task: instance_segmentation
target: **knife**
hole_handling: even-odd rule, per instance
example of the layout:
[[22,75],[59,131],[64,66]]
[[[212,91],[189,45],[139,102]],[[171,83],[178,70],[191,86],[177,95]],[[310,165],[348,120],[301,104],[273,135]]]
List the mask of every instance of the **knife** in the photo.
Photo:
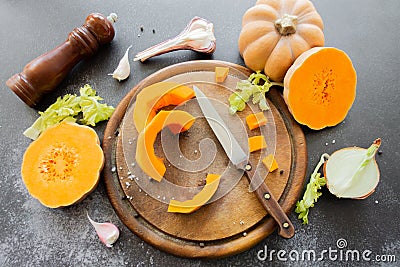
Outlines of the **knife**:
[[294,226],[274,197],[266,184],[256,170],[256,165],[249,160],[249,155],[242,148],[211,102],[198,87],[193,86],[197,101],[207,121],[226,153],[229,159],[236,168],[245,172],[251,186],[254,185],[261,185],[256,188],[251,188],[251,191],[255,191],[258,199],[262,205],[273,219],[277,222],[279,228],[278,233],[281,236],[285,238],[291,238],[294,234]]

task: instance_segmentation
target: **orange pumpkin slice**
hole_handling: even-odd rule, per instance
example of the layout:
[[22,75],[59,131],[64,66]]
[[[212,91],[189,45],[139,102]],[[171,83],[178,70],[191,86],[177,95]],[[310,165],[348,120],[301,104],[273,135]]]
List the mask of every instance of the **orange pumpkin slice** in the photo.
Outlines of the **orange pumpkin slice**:
[[215,67],[215,81],[218,83],[223,83],[227,77],[229,72],[229,68],[227,67]]
[[156,157],[154,149],[154,143],[158,133],[165,127],[169,126],[170,130],[175,134],[189,129],[194,122],[195,118],[187,112],[179,110],[166,111],[162,110],[146,125],[143,131],[141,131],[138,137],[136,151],[136,160],[138,165],[147,175],[160,182],[166,172],[166,168],[162,158]]
[[312,129],[318,130],[330,126],[335,126],[344,120],[355,99],[356,93],[356,82],[357,84],[356,72],[348,55],[341,50],[331,47],[318,47],[309,50],[300,55],[289,69],[284,79],[284,89],[283,93],[285,101],[289,109],[296,121],[307,126]]
[[267,120],[265,117],[263,112],[258,112],[260,113],[251,114],[247,116],[246,117],[246,122],[250,130],[253,130],[260,127],[261,126],[263,126],[267,124]]
[[263,163],[269,171],[269,172],[273,172],[275,170],[279,168],[278,164],[275,159],[273,155],[272,154],[268,154],[262,161]]
[[175,200],[170,200],[168,208],[168,212],[181,213],[191,213],[197,210],[208,202],[216,192],[220,182],[220,175],[214,174],[208,174],[206,178],[206,184],[202,190],[196,195],[191,199],[183,202]]
[[140,91],[136,97],[135,106],[133,114],[133,120],[136,128],[139,133],[143,130],[148,123],[154,118],[158,110],[164,107],[171,105],[179,105],[195,96],[193,89],[189,87],[177,83],[171,82],[159,82],[146,87]]
[[251,152],[252,152],[263,149],[267,147],[266,140],[265,142],[264,136],[260,135],[259,136],[255,136],[248,138],[249,150]]
[[30,194],[41,202],[45,206],[52,208],[68,206],[78,202],[83,199],[96,188],[99,180],[99,175],[103,167],[104,157],[100,144],[99,139],[95,131],[90,127],[68,122],[63,122],[46,130],[34,141],[29,146],[24,154],[21,171],[23,181]]

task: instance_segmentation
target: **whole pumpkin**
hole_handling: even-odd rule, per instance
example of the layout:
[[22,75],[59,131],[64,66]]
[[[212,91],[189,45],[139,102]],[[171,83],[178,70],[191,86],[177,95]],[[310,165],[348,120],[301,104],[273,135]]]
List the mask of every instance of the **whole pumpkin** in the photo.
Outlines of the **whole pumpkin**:
[[308,0],[258,0],[255,5],[246,11],[242,20],[242,28],[238,43],[240,53],[244,60],[247,67],[255,71],[263,71],[271,80],[278,81],[282,81],[288,69],[299,55],[313,47],[324,45],[323,22],[312,3]]

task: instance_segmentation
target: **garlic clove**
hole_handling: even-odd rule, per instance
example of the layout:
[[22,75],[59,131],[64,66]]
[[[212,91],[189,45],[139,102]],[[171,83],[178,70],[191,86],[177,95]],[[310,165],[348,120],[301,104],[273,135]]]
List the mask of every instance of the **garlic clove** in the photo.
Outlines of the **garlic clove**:
[[90,218],[88,214],[87,215],[88,219],[95,229],[98,236],[101,242],[102,242],[108,247],[112,247],[112,245],[116,242],[119,237],[120,232],[119,231],[119,230],[114,224],[110,223],[99,223],[94,221]]
[[364,199],[373,193],[379,182],[380,174],[379,169],[374,157],[380,145],[380,139],[377,139],[369,149],[365,149],[356,147],[345,148],[337,151],[332,154],[324,166],[324,175],[327,181],[327,186],[330,192],[340,198],[345,198]]
[[209,54],[213,53],[216,48],[216,39],[214,35],[214,28],[212,23],[205,19],[198,17],[194,17],[188,24],[182,32],[175,37],[153,46],[139,53],[135,56],[134,61],[140,61],[142,62],[152,57],[173,51],[178,50],[192,50],[198,52]]
[[121,59],[117,67],[113,73],[108,75],[113,75],[111,76],[119,81],[120,81],[124,80],[128,78],[130,74],[130,66],[129,59],[128,54],[129,56],[129,50],[132,46],[132,45],[128,47],[124,55]]

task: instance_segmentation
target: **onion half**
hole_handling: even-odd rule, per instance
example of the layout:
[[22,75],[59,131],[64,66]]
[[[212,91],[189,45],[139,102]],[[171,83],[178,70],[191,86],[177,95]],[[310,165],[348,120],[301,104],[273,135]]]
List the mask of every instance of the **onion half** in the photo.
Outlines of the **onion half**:
[[330,192],[340,198],[364,199],[373,193],[379,181],[380,175],[378,166],[375,160],[375,156],[381,144],[381,139],[377,138],[374,143],[367,149],[356,147],[352,147],[341,149],[333,153],[325,163],[324,166],[324,175],[326,179],[328,188]]

